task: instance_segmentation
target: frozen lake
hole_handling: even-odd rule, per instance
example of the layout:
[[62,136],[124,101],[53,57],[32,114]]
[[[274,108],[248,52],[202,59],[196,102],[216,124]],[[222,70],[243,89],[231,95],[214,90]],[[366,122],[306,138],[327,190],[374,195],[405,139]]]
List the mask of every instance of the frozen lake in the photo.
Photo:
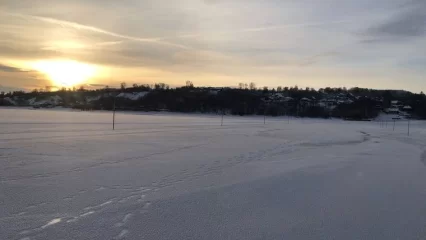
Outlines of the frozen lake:
[[411,121],[411,135],[407,136],[407,122],[397,122],[394,132],[392,122],[386,128],[375,122],[347,122],[336,120],[269,118],[264,126],[263,117],[225,117],[223,127],[220,116],[209,115],[157,114],[118,113],[116,130],[112,131],[110,112],[80,112],[68,110],[37,110],[0,108],[0,239],[34,240],[83,239],[99,240],[112,239],[388,239],[426,239],[426,124],[419,121]]

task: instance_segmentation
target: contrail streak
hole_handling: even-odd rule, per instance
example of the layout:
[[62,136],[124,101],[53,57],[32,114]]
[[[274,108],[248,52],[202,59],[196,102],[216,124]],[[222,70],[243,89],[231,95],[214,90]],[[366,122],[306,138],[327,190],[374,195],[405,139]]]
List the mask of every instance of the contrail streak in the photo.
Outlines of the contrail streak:
[[242,29],[238,32],[250,32],[267,31],[272,30],[289,28],[294,27],[312,27],[325,25],[334,24],[338,24],[351,22],[354,20],[337,20],[339,21],[320,22],[301,23],[297,24],[289,24],[272,26],[262,27],[256,28],[252,28]]
[[[215,35],[226,35],[238,33],[253,32],[258,32],[275,30],[282,29],[298,27],[311,27],[327,25],[332,24],[336,24],[349,23],[354,21],[354,19],[349,19],[351,20],[342,20],[323,22],[313,22],[303,23],[291,24],[277,25],[261,27],[239,29],[231,31],[226,31],[215,33]],[[186,35],[172,36],[168,37],[160,38],[161,40],[179,38],[196,38],[204,36],[204,34],[184,34]]]
[[103,34],[110,36],[137,42],[153,43],[170,46],[183,49],[192,49],[186,46],[163,41],[163,38],[141,38],[128,35],[121,34],[109,31],[96,27],[81,24],[73,22],[56,19],[52,18],[21,14],[17,13],[1,12],[11,16],[20,17],[26,19],[31,19],[47,23],[59,25],[65,27],[73,28],[79,30],[83,30]]

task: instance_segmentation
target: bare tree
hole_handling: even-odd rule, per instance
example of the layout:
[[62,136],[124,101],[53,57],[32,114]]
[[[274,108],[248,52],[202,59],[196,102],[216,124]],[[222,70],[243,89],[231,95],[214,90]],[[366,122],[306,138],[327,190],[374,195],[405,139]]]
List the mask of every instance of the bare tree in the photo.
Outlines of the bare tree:
[[256,84],[253,82],[252,81],[249,85],[250,90],[256,90]]
[[164,83],[158,83],[154,84],[154,89],[157,90],[161,90],[168,89],[168,85]]
[[120,85],[121,90],[125,90],[127,85],[125,82],[121,82]]
[[186,87],[191,88],[195,87],[194,86],[192,81],[186,81]]

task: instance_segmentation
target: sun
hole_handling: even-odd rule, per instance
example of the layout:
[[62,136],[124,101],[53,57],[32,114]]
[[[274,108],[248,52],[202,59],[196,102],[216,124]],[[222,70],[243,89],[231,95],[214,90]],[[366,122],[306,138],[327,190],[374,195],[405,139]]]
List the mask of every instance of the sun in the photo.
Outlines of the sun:
[[52,82],[55,86],[62,87],[72,87],[85,82],[96,74],[96,69],[94,66],[87,64],[71,60],[41,60],[43,61],[38,61],[31,65],[33,68],[38,71],[45,74]]

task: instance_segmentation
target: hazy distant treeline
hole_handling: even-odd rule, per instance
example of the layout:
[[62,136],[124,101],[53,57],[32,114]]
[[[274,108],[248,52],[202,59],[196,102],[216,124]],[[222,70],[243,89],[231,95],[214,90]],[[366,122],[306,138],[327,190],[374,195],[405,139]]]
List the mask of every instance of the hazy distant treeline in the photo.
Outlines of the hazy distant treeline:
[[[23,102],[32,98],[41,99],[51,96],[58,96],[62,99],[61,106],[85,109],[99,109],[110,110],[114,108],[126,110],[152,111],[193,112],[244,115],[261,115],[265,114],[274,116],[289,115],[304,117],[335,117],[357,119],[373,118],[382,110],[391,106],[391,102],[396,100],[412,107],[411,113],[416,118],[426,118],[426,98],[423,93],[417,94],[406,91],[365,89],[361,88],[322,88],[317,90],[312,88],[284,87],[278,87],[272,90],[266,87],[258,88],[253,83],[247,84],[240,83],[238,88],[224,88],[194,87],[191,81],[182,87],[172,88],[166,84],[162,83],[151,85],[136,85],[128,86],[123,82],[120,88],[105,88],[93,90],[88,90],[83,87],[71,89],[62,89],[58,91],[35,90],[31,92],[18,91],[5,93],[0,93],[0,105],[8,105],[4,98],[11,98]],[[148,92],[142,98],[134,100],[123,97],[115,97],[121,93],[137,93],[139,92]],[[336,106],[332,108],[327,107],[323,104],[325,100],[331,102],[336,101]],[[340,103],[339,99],[347,100]]]

